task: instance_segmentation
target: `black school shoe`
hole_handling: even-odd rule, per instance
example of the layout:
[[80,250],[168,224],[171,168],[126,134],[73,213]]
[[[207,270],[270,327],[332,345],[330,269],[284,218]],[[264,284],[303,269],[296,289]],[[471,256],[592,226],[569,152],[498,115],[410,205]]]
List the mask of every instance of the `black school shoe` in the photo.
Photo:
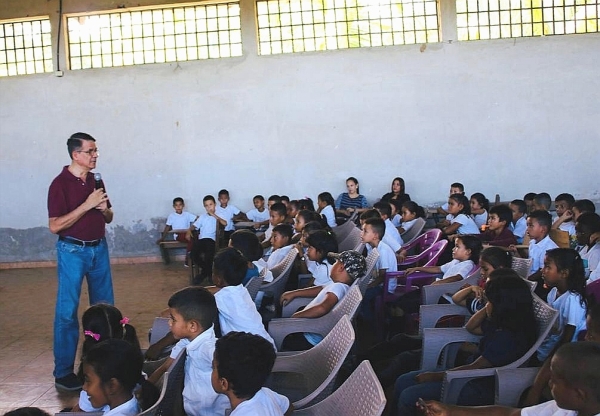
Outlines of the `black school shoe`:
[[82,389],[82,383],[78,377],[73,373],[71,373],[66,376],[59,378],[55,378],[55,388],[66,391],[77,391]]

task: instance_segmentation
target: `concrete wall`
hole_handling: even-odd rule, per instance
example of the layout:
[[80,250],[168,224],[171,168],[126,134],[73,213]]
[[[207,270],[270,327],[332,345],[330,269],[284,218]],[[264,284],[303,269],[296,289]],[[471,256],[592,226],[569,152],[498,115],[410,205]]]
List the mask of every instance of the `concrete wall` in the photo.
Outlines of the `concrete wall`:
[[[228,188],[234,204],[248,211],[253,194],[285,193],[294,199],[328,190],[335,195],[345,190],[345,178],[351,175],[360,179],[361,191],[372,202],[388,190],[392,177],[403,176],[413,199],[425,206],[445,200],[450,182],[464,182],[468,194],[479,191],[493,200],[495,193],[505,200],[523,196],[527,192],[572,193],[577,197],[600,201],[599,179],[600,130],[598,120],[600,104],[600,34],[386,47],[258,57],[252,24],[252,3],[243,1],[245,56],[237,58],[95,70],[65,71],[63,78],[50,74],[0,78],[0,262],[50,260],[54,258],[54,238],[47,229],[46,197],[49,183],[69,161],[65,143],[71,133],[82,130],[95,136],[101,153],[97,170],[103,174],[116,216],[108,231],[113,257],[158,255],[154,242],[176,195],[185,197],[189,211],[201,213],[203,195]],[[56,18],[57,1],[44,2],[4,0],[0,18],[47,14]],[[64,12],[77,11],[86,6],[115,8],[114,2],[79,2],[65,1]],[[30,10],[40,4],[47,10]]]

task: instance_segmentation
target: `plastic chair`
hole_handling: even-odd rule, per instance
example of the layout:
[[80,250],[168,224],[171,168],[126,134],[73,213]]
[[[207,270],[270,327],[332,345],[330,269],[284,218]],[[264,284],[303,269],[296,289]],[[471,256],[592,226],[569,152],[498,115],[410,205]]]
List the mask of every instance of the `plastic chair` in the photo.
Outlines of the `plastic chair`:
[[381,416],[385,407],[386,401],[384,392],[370,363],[365,360],[359,365],[345,382],[333,393],[322,401],[310,407],[294,411],[293,415],[306,416],[336,415],[353,416]]
[[184,348],[173,362],[163,377],[163,384],[161,393],[157,402],[151,407],[139,415],[147,416],[180,416],[185,415],[183,408],[183,398],[182,394],[183,390],[185,374],[185,369],[186,351]]
[[511,267],[521,278],[526,279],[530,272],[531,266],[533,259],[525,258],[513,257]]
[[344,315],[323,340],[309,350],[292,355],[281,355],[277,357],[269,379],[266,386],[289,398],[296,410],[322,400],[332,392],[335,378],[355,340],[355,334],[348,315]]
[[340,252],[348,250],[352,250],[360,244],[362,243],[361,238],[361,234],[360,230],[356,227],[354,227],[345,239],[338,243],[338,252]]
[[417,254],[420,253],[441,239],[442,235],[442,231],[439,229],[431,229],[418,236],[411,241],[406,243],[401,248],[409,252],[409,254],[416,251]]
[[260,290],[271,295],[274,303],[278,304],[285,287],[295,260],[298,254],[296,247],[290,249],[290,251],[282,261],[271,269],[274,277],[272,282],[261,285]]
[[368,285],[372,280],[374,276],[374,272],[377,261],[379,257],[379,253],[377,249],[373,248],[366,258],[366,269],[365,274],[361,278],[357,279],[357,285],[359,286],[362,296],[364,296]]
[[598,279],[587,284],[586,288],[586,292],[588,296],[592,297],[597,301],[595,302],[600,302],[600,279]]
[[342,241],[349,235],[352,230],[357,228],[353,221],[346,221],[346,222],[338,226],[332,228],[332,230],[335,236],[338,243],[338,246],[341,241]]
[[280,350],[283,340],[288,334],[302,332],[308,332],[320,334],[322,336],[326,336],[340,319],[346,314],[351,320],[355,314],[362,299],[359,287],[356,285],[352,285],[345,296],[335,306],[330,312],[325,315],[318,318],[281,318],[270,320],[268,327],[268,331],[275,343],[278,351]]
[[[157,410],[161,407],[167,391],[169,375],[169,371],[166,371],[162,376],[162,380],[163,380],[161,389],[159,397],[155,404],[149,408],[139,414],[138,416],[158,416]],[[85,413],[85,415],[94,415],[89,413]],[[63,414],[62,412],[57,415]],[[103,414],[102,412],[99,413]]]
[[421,218],[417,218],[413,226],[407,231],[403,234],[401,236],[405,244],[409,244],[418,237],[421,233],[426,223],[425,219]]
[[[475,378],[490,376],[495,374],[496,369],[514,369],[526,364],[529,359],[535,352],[549,333],[558,316],[558,312],[534,294],[534,309],[537,325],[537,337],[535,342],[523,356],[511,363],[501,367],[472,370],[462,370],[446,371],[442,386],[441,401],[450,404],[455,404],[462,387],[469,381]],[[463,342],[478,342],[480,337],[472,334],[463,328],[425,328],[423,332],[423,352],[421,366],[422,370],[430,370],[437,371],[451,367],[457,350],[456,346]],[[441,361],[439,358],[441,353]]]
[[532,385],[539,370],[539,367],[529,367],[525,368],[496,369],[495,374],[495,405],[513,407],[518,407],[520,398],[524,390]]
[[427,285],[422,287],[422,304],[426,305],[438,303],[439,298],[448,294],[452,295],[458,291],[463,285],[477,285],[480,278],[480,269],[479,265],[475,265],[465,278],[465,279],[454,282],[438,285]]
[[245,286],[248,291],[250,295],[252,300],[255,300],[256,296],[258,292],[262,287],[264,278],[268,270],[265,266],[261,271],[258,276],[254,277],[247,282]]

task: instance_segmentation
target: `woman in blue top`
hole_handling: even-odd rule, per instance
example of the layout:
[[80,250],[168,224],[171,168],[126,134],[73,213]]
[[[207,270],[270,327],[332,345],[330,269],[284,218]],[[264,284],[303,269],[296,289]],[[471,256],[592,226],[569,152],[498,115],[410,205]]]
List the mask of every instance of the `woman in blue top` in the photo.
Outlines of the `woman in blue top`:
[[335,203],[336,212],[343,216],[350,216],[355,212],[361,213],[367,209],[368,207],[367,201],[365,197],[359,193],[359,184],[357,179],[353,177],[349,177],[346,181],[346,185],[348,192],[340,194],[336,200]]

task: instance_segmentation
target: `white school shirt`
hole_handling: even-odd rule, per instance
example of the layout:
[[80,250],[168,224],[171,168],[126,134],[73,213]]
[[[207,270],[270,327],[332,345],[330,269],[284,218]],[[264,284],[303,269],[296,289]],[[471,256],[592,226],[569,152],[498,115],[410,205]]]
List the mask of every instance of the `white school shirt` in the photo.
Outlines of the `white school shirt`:
[[263,222],[269,220],[270,216],[269,210],[265,208],[262,212],[259,211],[255,208],[247,212],[246,214],[247,218],[252,221],[255,222]]
[[541,269],[543,265],[546,252],[551,249],[558,248],[558,247],[554,241],[550,239],[549,234],[544,238],[539,243],[532,239],[529,244],[529,258],[533,259],[529,275],[534,273]]
[[590,249],[587,245],[580,251],[580,255],[583,259],[587,260],[588,265],[587,266],[590,272],[590,274],[587,282],[588,284],[600,278],[600,241],[595,244]]
[[547,295],[547,304],[558,311],[558,317],[550,333],[540,346],[537,351],[538,360],[543,362],[548,356],[563,334],[566,325],[571,325],[575,327],[575,331],[571,340],[566,340],[569,342],[576,341],[580,331],[586,329],[586,309],[581,305],[579,294],[568,291],[557,298],[558,289],[554,286]]
[[485,209],[484,212],[480,214],[472,214],[471,216],[478,228],[479,229],[481,229],[481,226],[487,224],[488,217],[488,213]]
[[215,348],[216,339],[213,326],[210,327],[191,341],[183,339],[180,346],[186,349],[187,356],[185,360],[185,374],[183,394],[183,398],[184,410],[188,416],[198,416],[209,415],[218,416],[223,415],[225,411],[229,406],[229,400],[226,395],[216,393],[212,387],[211,381],[212,367],[212,361]]
[[291,244],[280,248],[273,251],[268,258],[267,263],[267,267],[270,271],[272,269],[282,261],[283,261],[293,247],[295,246]]
[[560,224],[558,228],[563,231],[567,231],[569,234],[571,236],[576,234],[575,227],[575,222],[572,220],[568,221],[566,221]]
[[404,229],[404,233],[403,234],[405,233],[412,228],[415,224],[417,220],[416,218],[414,219],[409,221],[403,222],[400,225],[400,227]]
[[288,398],[265,387],[262,387],[253,397],[240,403],[230,414],[230,416],[283,416],[290,406],[290,402]]
[[[170,213],[166,221],[166,225],[170,226],[174,230],[185,230],[189,229],[191,223],[193,223],[196,219],[196,215],[190,213],[185,211],[183,211],[180,215],[175,212]],[[177,234],[174,234],[174,238],[177,238]]]
[[133,416],[138,415],[141,411],[137,400],[135,394],[130,400],[118,406],[113,409],[104,412],[104,416]]
[[435,280],[440,280],[451,276],[460,275],[464,279],[468,276],[469,272],[473,269],[474,265],[473,261],[470,260],[462,261],[454,259],[452,261],[440,266],[443,276]]
[[265,241],[269,241],[272,235],[272,231],[274,227],[270,222],[269,225],[267,229],[264,234],[265,238],[264,242]]
[[331,205],[328,205],[322,209],[320,213],[323,217],[324,216],[329,227],[333,227],[337,226],[334,209]]
[[515,236],[519,244],[523,244],[523,239],[526,233],[527,228],[526,219],[524,215],[523,217],[519,218],[516,223],[510,223],[509,228]]
[[[333,282],[324,287],[319,293],[303,310],[311,309],[310,308],[323,302],[325,299],[328,293],[333,293],[337,298],[339,303],[349,290],[350,286],[344,283],[338,282]],[[308,342],[312,344],[313,346],[319,343],[323,338],[320,334],[314,333],[304,333],[304,336]]]
[[332,266],[325,258],[324,263],[320,263],[313,261],[307,259],[306,262],[308,271],[311,273],[314,279],[314,286],[324,286],[332,282],[330,273],[331,273]]
[[240,213],[240,211],[235,205],[229,204],[225,207],[221,207],[219,203],[216,208],[216,215],[228,222],[226,226],[225,225],[224,231],[232,231],[235,229],[233,219],[234,216]]
[[396,227],[398,227],[400,226],[402,222],[402,218],[400,214],[396,214],[391,220],[393,225]]
[[460,214],[455,217],[453,215],[449,222],[452,224],[457,223],[461,224],[456,232],[459,234],[480,234],[479,229],[472,218],[464,214]]
[[395,253],[402,247],[403,241],[396,227],[392,224],[391,220],[387,219],[384,222],[385,226],[385,230],[384,235],[382,239]]
[[[376,264],[376,269],[379,270],[383,269],[387,269],[387,272],[393,272],[398,271],[397,267],[398,263],[396,258],[395,253],[384,241],[380,241],[378,246],[376,247],[379,253],[379,257]],[[367,247],[374,248],[369,243]]]
[[[577,416],[579,412],[572,410],[568,410],[560,408],[557,404],[555,400],[551,400],[534,406],[528,407],[521,409],[521,416]],[[596,416],[600,415],[599,413]]]
[[[262,258],[258,260],[252,262],[256,267],[257,265],[259,275],[260,275],[263,269],[267,268],[267,264]],[[271,271],[267,269],[264,276],[263,281],[264,283],[268,283],[273,281],[274,277]]]
[[249,333],[261,336],[271,342],[276,349],[275,344],[272,338],[265,329],[260,315],[246,288],[242,284],[235,286],[227,286],[222,288],[214,294],[219,312],[219,319],[222,335],[235,331],[249,332]]
[[211,216],[207,212],[199,216],[197,220],[193,224],[199,231],[198,239],[209,238],[216,241],[216,234],[217,222],[216,218]]

